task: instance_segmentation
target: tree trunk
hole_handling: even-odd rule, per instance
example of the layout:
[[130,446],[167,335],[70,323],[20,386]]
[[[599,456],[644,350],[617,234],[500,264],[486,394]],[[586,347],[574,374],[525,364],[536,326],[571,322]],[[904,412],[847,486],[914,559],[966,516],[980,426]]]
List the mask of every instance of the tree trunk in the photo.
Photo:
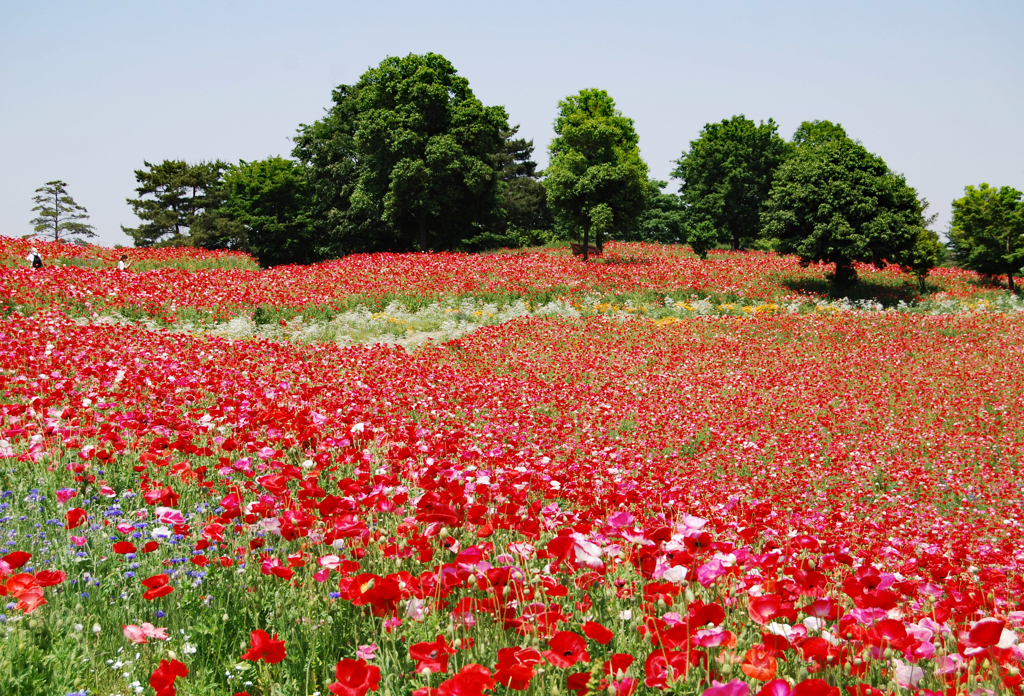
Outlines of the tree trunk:
[[845,286],[853,284],[857,281],[857,272],[855,267],[852,262],[848,261],[836,262],[835,270],[833,278],[834,285],[839,286]]
[[584,226],[583,233],[583,259],[585,262],[588,261],[589,237],[589,229]]
[[419,216],[417,219],[419,229],[420,245],[420,252],[427,252],[427,228],[425,216]]
[[598,229],[596,233],[596,246],[598,250],[599,254],[603,254],[603,229]]
[[1011,294],[1015,292],[1015,288],[1014,277],[1012,272],[1008,272],[1008,289]]

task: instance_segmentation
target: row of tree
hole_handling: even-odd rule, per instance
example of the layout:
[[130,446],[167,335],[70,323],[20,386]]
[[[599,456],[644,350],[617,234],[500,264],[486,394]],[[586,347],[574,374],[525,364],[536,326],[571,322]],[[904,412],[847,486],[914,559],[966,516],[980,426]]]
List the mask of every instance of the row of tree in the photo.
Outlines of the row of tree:
[[[855,280],[855,263],[898,264],[923,278],[946,255],[937,233],[929,229],[928,205],[906,181],[837,125],[826,121],[804,122],[787,142],[771,120],[757,124],[742,115],[707,125],[676,162],[673,177],[680,181],[678,195],[665,192],[666,182],[650,179],[632,120],[622,115],[607,92],[589,88],[560,102],[545,172],[532,159],[534,142],[519,137],[503,107],[483,105],[450,63],[438,54],[387,58],[352,85],[341,85],[333,93],[333,105],[320,121],[298,127],[291,159],[276,157],[236,164],[169,160],[136,171],[138,198],[128,199],[142,223],[126,231],[138,246],[187,244],[250,251],[265,265],[307,263],[356,252],[464,249],[471,250],[572,239],[601,248],[606,239],[689,244],[702,258],[716,246],[769,249],[835,265],[834,279],[840,283]],[[957,262],[985,273],[1014,276],[1024,262],[1024,208],[1019,191],[980,186],[955,202],[949,245]]]

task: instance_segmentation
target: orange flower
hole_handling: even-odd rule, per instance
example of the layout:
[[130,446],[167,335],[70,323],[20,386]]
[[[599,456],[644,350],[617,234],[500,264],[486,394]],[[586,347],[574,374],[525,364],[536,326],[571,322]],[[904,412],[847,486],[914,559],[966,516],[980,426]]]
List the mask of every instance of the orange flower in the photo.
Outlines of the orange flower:
[[22,573],[13,576],[8,579],[6,585],[7,592],[19,599],[21,595],[28,591],[38,588],[39,586],[38,582],[34,576],[29,574]]
[[754,646],[745,653],[743,662],[740,666],[743,673],[750,678],[762,681],[769,681],[775,677],[777,669],[777,661],[768,648],[763,643]]
[[15,608],[20,609],[26,614],[31,613],[40,606],[48,603],[43,596],[43,589],[36,587],[25,591],[18,595],[19,601]]

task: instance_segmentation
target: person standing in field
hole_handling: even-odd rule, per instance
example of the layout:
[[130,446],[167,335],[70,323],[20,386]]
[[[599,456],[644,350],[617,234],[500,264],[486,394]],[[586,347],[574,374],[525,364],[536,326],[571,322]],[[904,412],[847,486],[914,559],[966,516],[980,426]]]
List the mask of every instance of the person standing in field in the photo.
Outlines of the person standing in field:
[[30,262],[32,269],[40,269],[43,267],[43,263],[41,255],[35,247],[32,247],[28,255],[26,256],[25,260]]
[[118,271],[126,271],[130,267],[131,263],[127,255],[128,254],[122,254],[118,262],[117,267]]

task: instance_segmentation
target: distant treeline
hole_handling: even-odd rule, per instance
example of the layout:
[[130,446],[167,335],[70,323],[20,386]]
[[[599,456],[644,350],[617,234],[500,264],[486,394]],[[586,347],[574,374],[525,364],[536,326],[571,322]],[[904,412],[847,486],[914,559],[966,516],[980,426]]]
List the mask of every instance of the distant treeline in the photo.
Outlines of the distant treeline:
[[138,246],[186,245],[251,252],[264,266],[314,262],[357,252],[453,250],[475,251],[573,240],[601,247],[606,239],[689,244],[700,257],[720,246],[777,251],[835,265],[835,282],[855,281],[855,262],[899,265],[921,278],[948,257],[983,273],[1013,277],[1024,263],[1024,209],[1019,192],[1010,188],[970,187],[956,203],[947,246],[931,228],[927,201],[836,123],[805,121],[787,142],[771,120],[757,124],[741,115],[706,125],[674,164],[679,194],[666,192],[667,182],[649,179],[632,120],[622,115],[607,92],[588,88],[559,102],[547,169],[541,172],[533,160],[534,142],[520,137],[503,107],[483,105],[450,63],[438,54],[387,58],[353,84],[333,90],[333,105],[320,121],[299,125],[290,159],[276,156],[253,162],[147,162],[136,173],[138,197],[129,200],[142,224],[126,231]]

